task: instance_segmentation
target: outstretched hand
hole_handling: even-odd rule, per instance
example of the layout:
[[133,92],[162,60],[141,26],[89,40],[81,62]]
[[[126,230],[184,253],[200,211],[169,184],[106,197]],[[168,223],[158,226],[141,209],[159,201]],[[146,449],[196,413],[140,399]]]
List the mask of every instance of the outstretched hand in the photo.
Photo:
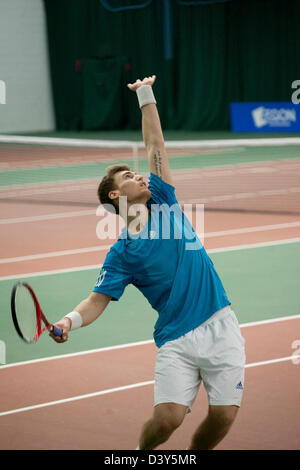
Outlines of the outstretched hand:
[[157,76],[153,75],[150,77],[145,77],[143,80],[137,79],[135,83],[132,84],[130,83],[127,85],[130,90],[135,91],[141,86],[144,85],[148,85],[152,86],[154,83],[156,79],[156,77]]
[[68,339],[68,334],[71,327],[71,322],[69,318],[63,318],[58,322],[54,325],[63,330],[63,334],[62,337],[60,337],[56,336],[51,333],[49,333],[49,335],[55,342],[60,343],[66,342]]

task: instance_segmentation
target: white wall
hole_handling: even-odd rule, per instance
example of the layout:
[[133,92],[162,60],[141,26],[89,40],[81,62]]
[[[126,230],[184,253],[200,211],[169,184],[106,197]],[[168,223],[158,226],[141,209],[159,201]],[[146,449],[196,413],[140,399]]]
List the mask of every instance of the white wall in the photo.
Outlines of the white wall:
[[43,0],[0,0],[0,82],[5,82],[6,99],[3,105],[3,83],[1,88],[2,92],[2,101],[0,95],[0,133],[11,133],[54,130],[55,124],[49,70],[46,24]]

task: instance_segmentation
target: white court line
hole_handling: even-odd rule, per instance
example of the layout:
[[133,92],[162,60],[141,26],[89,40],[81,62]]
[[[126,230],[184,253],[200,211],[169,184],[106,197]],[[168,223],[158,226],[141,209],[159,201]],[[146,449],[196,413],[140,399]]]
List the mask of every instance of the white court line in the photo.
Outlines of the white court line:
[[17,257],[11,258],[4,258],[0,259],[0,264],[5,264],[9,263],[20,262],[39,259],[50,258],[55,257],[72,255],[91,252],[102,251],[110,249],[112,245],[105,245],[101,246],[96,246],[84,248],[68,250],[57,251],[37,254]]
[[12,410],[4,412],[0,412],[0,417],[17,413],[24,412],[40,408],[42,408],[80,400],[94,397],[112,393],[125,390],[136,388],[148,385],[152,385],[155,381],[145,381],[147,382],[142,382],[115,388],[108,389],[96,392],[78,396],[71,397],[66,399],[58,400],[46,403],[43,403],[36,405],[26,407]]
[[[267,190],[259,190],[255,192],[251,192],[237,193],[222,195],[199,198],[187,199],[179,202],[180,204],[195,203],[205,203],[223,201],[229,201],[233,200],[253,198],[277,195],[286,195],[300,192],[300,187],[294,187],[290,188],[283,188]],[[9,198],[29,196],[40,194],[44,194],[75,191],[81,190],[83,186],[84,189],[92,188],[90,189],[96,188],[94,184],[88,183],[92,179],[86,179],[87,183],[63,187],[54,186],[54,187],[38,189],[31,189],[23,190],[27,186],[15,186],[16,190],[4,193],[5,198]],[[10,186],[0,188],[0,191],[14,188],[11,184]],[[66,184],[74,181],[74,180],[60,182],[58,183]],[[17,190],[19,189],[23,189],[21,194]],[[49,185],[49,183],[45,183],[45,185]],[[38,186],[41,184],[35,184]]]
[[80,217],[84,216],[95,215],[96,217],[96,209],[94,210],[89,210],[75,211],[65,212],[50,214],[34,216],[21,217],[17,218],[0,219],[0,224],[5,225],[7,224],[22,223],[34,222],[46,220],[50,220],[63,218]]
[[253,326],[257,326],[274,323],[280,322],[288,320],[300,320],[300,314],[296,314],[298,315],[293,315],[275,318],[268,319],[266,320],[262,320],[240,324],[241,329],[242,328],[245,328]]
[[300,242],[300,238],[299,237],[297,238],[287,239],[281,240],[277,240],[269,242],[265,242],[250,244],[240,245],[223,248],[219,248],[207,250],[207,253],[212,253],[225,252],[242,250],[247,249],[266,247],[280,245],[294,243]]
[[154,339],[147,340],[119,345],[111,346],[90,350],[82,351],[75,353],[69,353],[65,355],[60,355],[42,358],[19,362],[0,366],[0,373],[2,369],[4,369],[25,365],[29,365],[37,363],[55,360],[68,358],[72,358],[78,356],[86,355],[108,351],[123,349],[137,346],[141,346],[149,344],[154,344]]
[[[109,250],[112,245],[105,245],[101,246],[96,246],[84,248],[44,253],[8,258],[4,258],[0,259],[0,264],[5,264],[48,258],[86,253],[93,252]],[[264,247],[291,243],[300,242],[299,236],[298,238],[270,241],[272,242],[265,242],[250,244],[232,246],[224,248],[209,249],[206,253],[215,253],[220,252],[235,251],[245,249]]]
[[[36,272],[28,273],[23,273],[5,276],[0,276],[0,281],[15,279],[34,277],[59,274],[63,273],[67,273],[85,270],[97,269],[101,267],[101,263],[96,265],[79,266],[72,268],[66,268],[54,270]],[[227,252],[255,248],[267,247],[272,246],[281,245],[300,242],[300,238],[291,238],[293,239],[276,240],[276,241],[234,246],[224,248],[208,249],[206,250],[208,254],[213,253]],[[101,250],[101,247],[90,247],[92,248],[82,249],[82,250],[99,251]],[[78,250],[65,250],[68,251],[72,251],[71,255],[72,254],[77,254],[81,253],[81,248]],[[58,256],[62,256],[66,252],[58,252]],[[108,249],[112,246],[108,244],[107,249]],[[48,253],[48,258],[53,253]],[[36,256],[41,256],[39,255],[33,255]]]
[[215,232],[210,232],[204,233],[204,238],[211,238],[229,235],[257,232],[261,231],[265,231],[289,228],[298,227],[300,226],[300,222],[292,222],[290,223],[286,223],[269,225],[250,227],[235,229],[226,230]]
[[268,190],[259,190],[255,192],[236,193],[232,194],[215,196],[210,196],[205,198],[191,199],[187,199],[181,203],[200,203],[204,204],[210,202],[228,201],[242,199],[270,196],[277,195],[284,195],[296,193],[300,193],[300,187],[293,187],[291,188],[284,188]]
[[[43,362],[62,359],[71,358],[73,357],[98,353],[127,348],[146,345],[150,344],[154,344],[154,339],[136,342],[100,348],[61,355],[53,356],[31,360],[8,364],[0,367],[0,370],[24,365],[28,365]],[[275,318],[240,324],[240,328],[245,328],[280,322],[292,320],[300,320],[300,314],[296,315],[293,315]]]
[[[0,224],[2,225],[20,223],[26,223],[35,222],[65,218],[80,217],[88,216],[93,215],[97,216],[96,210],[88,210],[65,212],[35,216],[31,216],[16,218],[0,219]],[[289,223],[275,224],[269,225],[250,227],[220,231],[216,232],[210,232],[204,233],[204,238],[211,238],[229,235],[257,232],[262,231],[277,230],[296,227],[300,227],[300,222],[291,222]]]
[[72,179],[52,182],[47,181],[45,182],[22,184],[10,185],[0,187],[0,197],[10,198],[27,196],[45,194],[75,191],[83,189],[95,188],[96,183],[99,182],[99,179],[93,178],[83,178],[76,180]]
[[16,279],[29,278],[43,276],[55,275],[60,274],[71,273],[79,271],[83,271],[96,269],[99,270],[102,266],[102,264],[98,263],[100,264],[92,265],[78,266],[70,268],[64,268],[46,271],[39,271],[28,273],[10,275],[6,276],[2,276],[0,277],[0,281],[3,281]]
[[[0,412],[0,417],[33,410],[62,404],[85,399],[113,393],[126,390],[133,389],[154,384],[154,380],[149,381],[141,382],[120,387],[112,388],[92,393],[80,395],[68,398],[39,404],[21,408],[17,409],[9,410],[4,412]],[[296,355],[287,357],[274,359],[270,360],[247,364],[246,363],[245,368],[251,368],[266,365],[294,360],[300,357],[300,356]]]

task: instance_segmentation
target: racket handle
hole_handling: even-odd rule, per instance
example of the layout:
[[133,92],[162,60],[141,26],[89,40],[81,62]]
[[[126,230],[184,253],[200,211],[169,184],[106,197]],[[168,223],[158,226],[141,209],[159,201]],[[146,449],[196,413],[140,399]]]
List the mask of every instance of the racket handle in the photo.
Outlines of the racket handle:
[[53,325],[52,324],[50,331],[54,336],[62,337],[63,333],[63,330]]

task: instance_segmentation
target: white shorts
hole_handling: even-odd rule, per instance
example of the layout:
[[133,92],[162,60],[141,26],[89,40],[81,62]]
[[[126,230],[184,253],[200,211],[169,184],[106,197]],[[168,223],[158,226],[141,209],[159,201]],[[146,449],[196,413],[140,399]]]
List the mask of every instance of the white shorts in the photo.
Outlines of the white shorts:
[[195,329],[175,340],[165,343],[158,351],[156,360],[154,394],[154,406],[163,403],[175,403],[187,406],[189,412],[195,399],[202,380],[207,393],[209,405],[233,405],[240,406],[244,387],[245,341],[241,334],[240,328],[235,314],[229,306],[217,312],[204,323]]

